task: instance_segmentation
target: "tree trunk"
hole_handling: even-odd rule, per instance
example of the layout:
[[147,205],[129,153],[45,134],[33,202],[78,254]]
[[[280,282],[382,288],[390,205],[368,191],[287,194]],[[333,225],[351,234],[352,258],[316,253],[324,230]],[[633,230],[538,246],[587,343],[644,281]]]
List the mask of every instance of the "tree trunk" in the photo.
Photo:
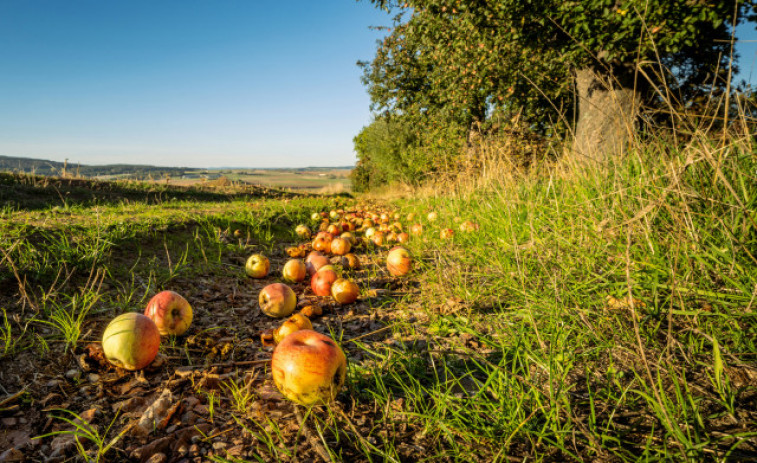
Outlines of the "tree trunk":
[[607,162],[612,157],[622,155],[626,151],[634,133],[634,128],[639,106],[639,93],[630,85],[621,83],[613,77],[599,74],[590,67],[577,71],[576,76],[578,103],[578,116],[573,144],[573,155],[581,161]]

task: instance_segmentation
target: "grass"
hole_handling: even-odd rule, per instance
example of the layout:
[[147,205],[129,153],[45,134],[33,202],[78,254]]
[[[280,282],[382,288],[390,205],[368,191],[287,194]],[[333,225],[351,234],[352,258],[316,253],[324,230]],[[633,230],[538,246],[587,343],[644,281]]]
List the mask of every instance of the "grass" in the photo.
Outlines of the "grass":
[[[0,283],[14,289],[0,297],[0,355],[10,366],[32,358],[41,368],[56,363],[62,348],[75,355],[62,361],[66,371],[113,314],[143,306],[151,294],[163,288],[179,286],[193,292],[201,324],[193,337],[173,340],[162,348],[170,367],[163,370],[165,381],[179,364],[205,369],[192,376],[184,395],[196,395],[221,433],[206,444],[232,435],[244,442],[247,455],[207,454],[210,461],[291,461],[328,455],[336,461],[740,461],[757,458],[757,157],[748,143],[717,145],[696,137],[686,149],[674,150],[662,145],[644,145],[605,168],[578,168],[560,164],[533,165],[529,171],[505,170],[480,185],[429,195],[381,201],[364,207],[417,214],[425,233],[409,243],[417,264],[411,279],[390,279],[381,265],[384,250],[368,251],[366,269],[351,274],[361,282],[362,307],[336,309],[320,328],[340,340],[350,359],[348,385],[332,408],[314,409],[298,424],[290,406],[260,389],[268,374],[264,367],[241,376],[229,370],[216,387],[209,379],[225,370],[213,355],[227,355],[231,362],[245,362],[261,352],[255,334],[263,329],[236,312],[259,288],[242,276],[240,258],[260,250],[283,262],[283,243],[296,243],[295,224],[309,222],[310,212],[368,201],[339,198],[186,198],[156,204],[146,201],[71,204],[65,209],[7,209],[0,224]],[[106,431],[75,426],[70,432],[95,444],[78,450],[82,458],[97,459],[109,450],[103,440],[115,419],[107,405],[99,419]],[[480,230],[464,234],[457,227],[466,220],[477,222]],[[453,239],[440,239],[441,228],[454,228]],[[362,310],[367,317],[354,322],[350,313]],[[440,215],[433,223],[424,218],[432,209]],[[85,399],[71,402],[71,410],[86,406]],[[33,399],[42,400],[45,394],[38,384]],[[37,411],[34,401],[22,406]]]

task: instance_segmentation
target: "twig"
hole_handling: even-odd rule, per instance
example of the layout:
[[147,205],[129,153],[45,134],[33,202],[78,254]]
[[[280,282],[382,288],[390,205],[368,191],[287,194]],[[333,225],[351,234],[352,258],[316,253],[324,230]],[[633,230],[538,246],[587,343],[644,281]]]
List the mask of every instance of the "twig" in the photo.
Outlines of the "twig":
[[28,389],[29,385],[25,385],[22,389],[15,393],[1,400],[0,401],[0,407],[3,407],[8,404],[20,397],[24,392]]

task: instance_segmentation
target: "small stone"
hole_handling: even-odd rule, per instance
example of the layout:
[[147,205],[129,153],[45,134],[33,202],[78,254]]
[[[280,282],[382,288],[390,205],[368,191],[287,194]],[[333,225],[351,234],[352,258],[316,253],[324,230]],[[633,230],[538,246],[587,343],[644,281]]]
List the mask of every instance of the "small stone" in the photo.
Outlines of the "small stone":
[[18,421],[16,418],[12,417],[5,417],[7,418],[2,418],[2,420],[1,421],[4,427],[13,427],[17,425]]
[[80,375],[80,370],[74,368],[69,370],[65,373],[65,377],[70,380],[78,379]]
[[93,373],[92,373],[88,375],[88,378],[89,382],[94,383],[98,382],[100,379],[100,375]]
[[196,456],[200,454],[200,447],[196,444],[192,444],[189,448],[189,456]]
[[212,448],[215,450],[222,450],[224,449],[229,445],[225,442],[221,441],[217,441],[212,444]]

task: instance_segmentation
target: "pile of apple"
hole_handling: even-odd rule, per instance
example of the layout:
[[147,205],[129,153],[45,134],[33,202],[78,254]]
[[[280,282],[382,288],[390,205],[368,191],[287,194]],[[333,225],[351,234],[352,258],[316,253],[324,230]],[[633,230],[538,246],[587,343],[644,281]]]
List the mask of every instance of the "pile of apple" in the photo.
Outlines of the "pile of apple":
[[[345,269],[359,269],[360,261],[353,250],[397,244],[387,252],[386,267],[390,275],[401,278],[412,270],[413,260],[408,250],[399,245],[407,243],[411,236],[423,235],[423,225],[415,221],[415,213],[407,216],[410,234],[404,231],[400,214],[387,211],[378,212],[359,208],[353,211],[335,210],[313,213],[311,219],[316,222],[315,233],[304,223],[296,227],[295,234],[306,242],[285,250],[290,258],[281,269],[282,282],[269,284],[260,291],[258,301],[262,313],[276,319],[287,318],[278,328],[261,333],[262,345],[275,346],[272,356],[271,369],[274,382],[284,397],[303,405],[324,404],[333,400],[345,381],[347,361],[344,353],[334,340],[314,330],[310,319],[322,314],[322,308],[317,304],[306,306],[296,315],[297,295],[289,284],[301,283],[309,278],[309,287],[316,296],[331,299],[340,305],[353,304],[360,296],[360,287],[348,278],[340,277],[333,262]],[[144,314],[128,313],[116,317],[105,330],[102,344],[106,358],[116,366],[131,370],[143,369],[155,359],[159,348],[161,335],[183,335],[192,323],[192,308],[185,298],[173,291],[163,291],[154,296],[147,305]],[[270,259],[257,252],[247,258],[244,269],[249,277],[259,279],[267,277],[271,269]],[[479,229],[475,223],[467,221],[460,225],[460,231],[469,232]],[[441,238],[453,237],[454,232],[449,227],[440,230]],[[430,212],[427,217],[429,224],[437,220],[437,212]]]

